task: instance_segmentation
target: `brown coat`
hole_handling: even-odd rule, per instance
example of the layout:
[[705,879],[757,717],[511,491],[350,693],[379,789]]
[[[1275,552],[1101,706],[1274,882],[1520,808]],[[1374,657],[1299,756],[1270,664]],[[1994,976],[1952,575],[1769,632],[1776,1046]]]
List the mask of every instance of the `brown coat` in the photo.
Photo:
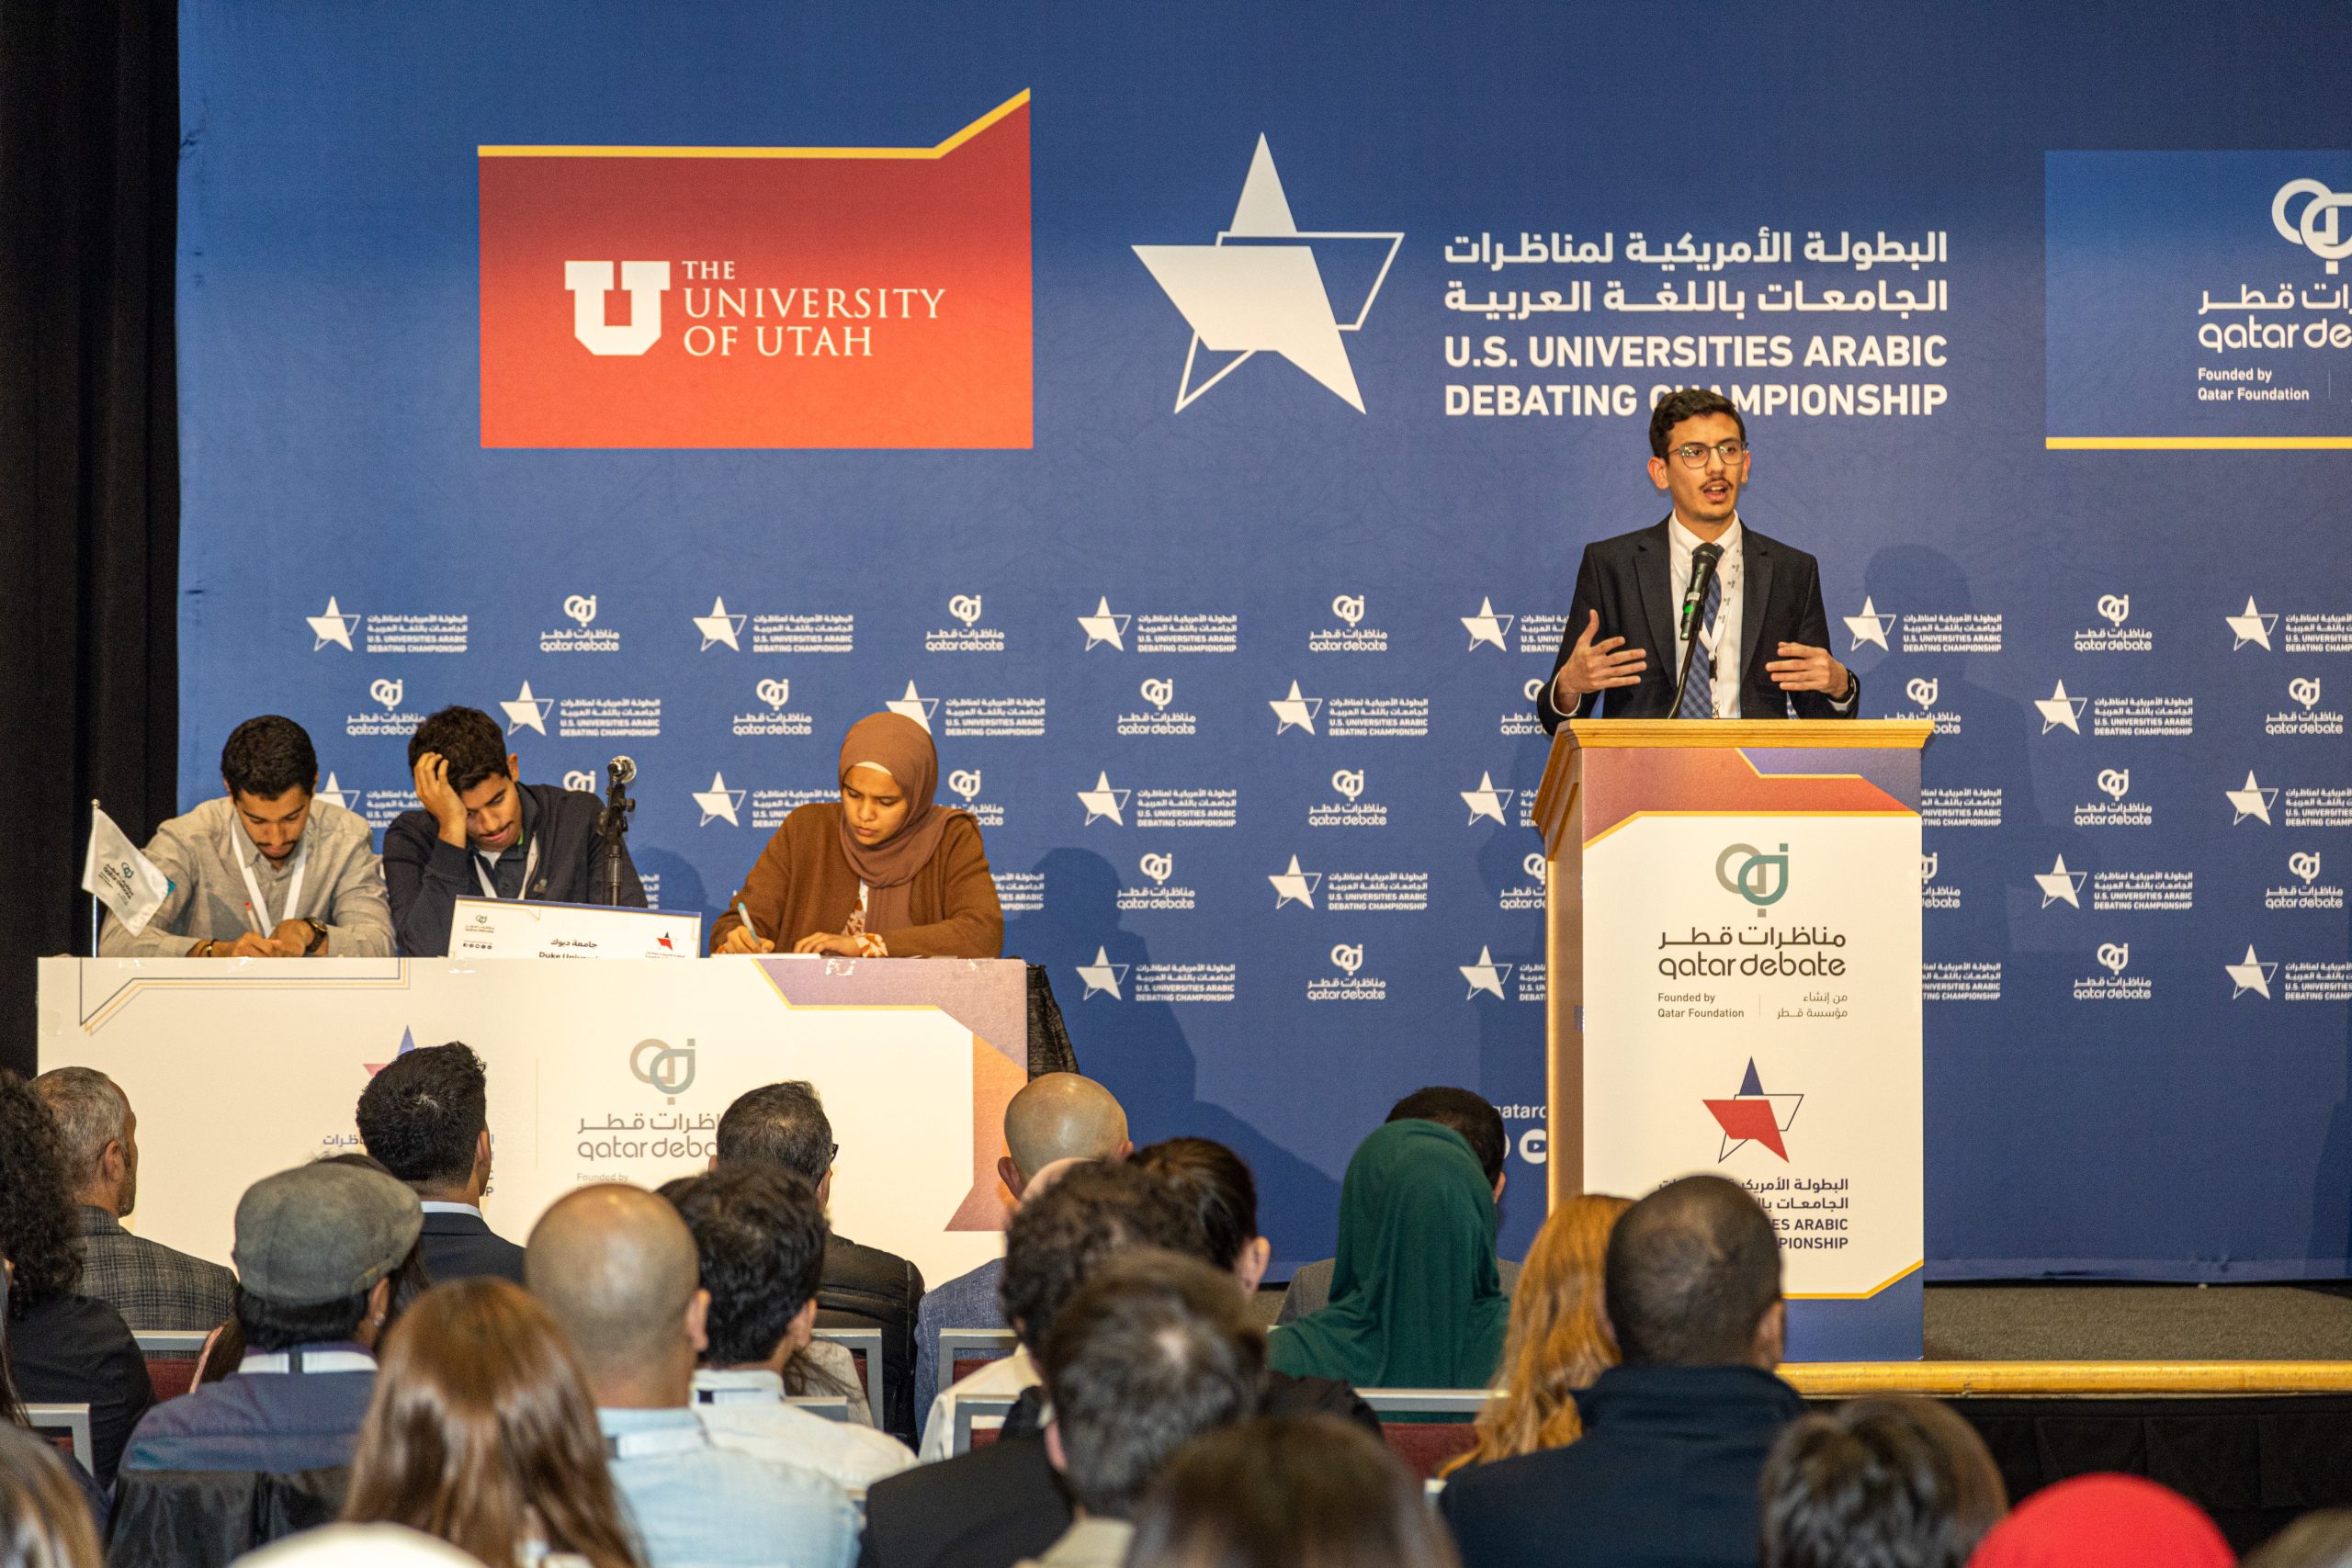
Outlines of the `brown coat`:
[[[750,911],[757,932],[786,953],[803,936],[842,931],[857,902],[858,880],[840,845],[840,804],[828,802],[802,806],[790,813],[771,839],[730,906],[710,929],[713,951],[741,921],[733,906],[738,900]],[[892,956],[1001,957],[1004,920],[977,824],[967,813],[951,813],[936,852],[909,885],[913,925],[877,931]]]

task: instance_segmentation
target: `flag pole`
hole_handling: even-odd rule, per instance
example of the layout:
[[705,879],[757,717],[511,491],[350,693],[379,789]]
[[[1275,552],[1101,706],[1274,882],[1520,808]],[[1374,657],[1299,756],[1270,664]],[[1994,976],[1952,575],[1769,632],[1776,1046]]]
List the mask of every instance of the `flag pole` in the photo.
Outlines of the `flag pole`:
[[[101,915],[101,901],[94,895],[90,895],[91,927],[89,953],[94,958],[98,955]],[[96,816],[100,808],[99,797],[92,797],[90,832],[95,838]]]

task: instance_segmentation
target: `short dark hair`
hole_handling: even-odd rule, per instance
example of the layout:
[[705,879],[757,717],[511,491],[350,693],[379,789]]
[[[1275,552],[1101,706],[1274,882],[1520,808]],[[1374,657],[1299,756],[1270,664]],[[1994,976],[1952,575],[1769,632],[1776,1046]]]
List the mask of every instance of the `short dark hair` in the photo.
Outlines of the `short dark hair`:
[[447,783],[461,795],[492,776],[510,776],[505,737],[496,722],[480,709],[452,705],[429,715],[412,734],[407,750],[408,766],[413,772],[420,759],[427,753],[436,753],[447,761]]
[[1465,1089],[1434,1086],[1419,1089],[1396,1102],[1385,1119],[1390,1122],[1410,1119],[1429,1121],[1459,1133],[1467,1142],[1490,1186],[1502,1176],[1509,1142],[1500,1114],[1484,1096]]
[[352,1340],[368,1310],[370,1292],[322,1303],[296,1304],[273,1300],[252,1293],[241,1282],[234,1287],[233,1314],[248,1351],[273,1352],[301,1345]]
[[1199,1222],[1163,1180],[1130,1163],[1087,1162],[1064,1172],[1044,1193],[1021,1204],[1008,1227],[999,1297],[1008,1324],[1015,1329],[1023,1345],[1037,1354],[1065,1301],[1095,1269],[1116,1252],[1149,1246],[1193,1257],[1205,1254]]
[[1654,409],[1649,428],[1649,440],[1653,457],[1663,460],[1668,456],[1669,434],[1675,426],[1688,420],[1711,415],[1728,415],[1739,430],[1741,440],[1746,440],[1745,423],[1736,405],[1718,392],[1703,388],[1688,388],[1671,393],[1660,400]]
[[1885,1568],[1961,1568],[2007,1509],[2006,1489],[1983,1440],[1961,1416],[1928,1399],[1902,1397],[1862,1400],[1803,1416],[1785,1429],[1771,1450],[1761,1480],[1761,1568],[1833,1568],[1860,1561]]
[[462,1183],[470,1174],[478,1141],[486,1127],[486,1074],[480,1058],[462,1042],[402,1052],[374,1077],[357,1100],[356,1124],[365,1147],[396,1179],[414,1185]]
[[1283,1568],[1459,1568],[1446,1529],[1425,1499],[1423,1488],[1378,1438],[1331,1415],[1263,1416],[1211,1433],[1190,1445],[1162,1468],[1139,1506],[1130,1562],[1140,1568],[1186,1568],[1280,1564]]
[[1620,1218],[1611,1235],[1603,1267],[1607,1313],[1625,1363],[1683,1366],[1746,1364],[1752,1357],[1756,1330],[1765,1313],[1781,1298],[1781,1259],[1773,1224],[1745,1189],[1724,1178],[1705,1175],[1682,1178],[1639,1200]]
[[1204,1261],[1229,1271],[1235,1267],[1244,1247],[1258,1236],[1257,1195],[1250,1168],[1228,1147],[1205,1138],[1182,1136],[1167,1139],[1136,1151],[1130,1161],[1161,1179],[1192,1212],[1203,1233]]
[[1158,1470],[1179,1450],[1199,1435],[1252,1416],[1264,1365],[1264,1348],[1231,1278],[1193,1258],[1143,1248],[1110,1259],[1069,1297],[1044,1344],[1043,1369],[1065,1458],[1065,1474],[1076,1500],[1091,1515],[1126,1519]]
[[232,794],[271,800],[296,787],[309,795],[314,788],[319,769],[313,746],[306,731],[293,719],[267,714],[243,721],[230,735],[221,753],[220,771]]
[[724,1163],[669,1196],[694,1236],[702,1286],[710,1293],[705,1365],[737,1366],[763,1361],[775,1351],[799,1310],[819,1291],[830,1230],[812,1185],[797,1173],[763,1162]]
[[718,1161],[759,1160],[797,1173],[813,1185],[821,1181],[831,1167],[835,1146],[831,1124],[815,1087],[802,1079],[770,1084],[747,1092],[728,1106],[716,1130],[714,1146]]

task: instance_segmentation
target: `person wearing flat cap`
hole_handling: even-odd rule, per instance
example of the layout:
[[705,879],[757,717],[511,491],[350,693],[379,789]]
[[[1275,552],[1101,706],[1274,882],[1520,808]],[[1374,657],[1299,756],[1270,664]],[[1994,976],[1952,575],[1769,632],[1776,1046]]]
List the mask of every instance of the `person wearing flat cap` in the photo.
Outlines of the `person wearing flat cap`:
[[248,1349],[235,1374],[154,1407],[132,1432],[124,1469],[283,1473],[349,1463],[376,1380],[372,1347],[387,1314],[391,1276],[415,1246],[423,1223],[419,1199],[401,1181],[356,1166],[321,1162],[267,1177],[248,1189],[236,1209],[232,1257],[240,1277],[233,1307]]
[[846,956],[995,958],[1002,955],[1003,915],[974,817],[933,804],[940,763],[925,727],[899,713],[868,715],[851,727],[838,758],[839,800],[803,805],[786,817],[710,934],[713,954],[785,953]]

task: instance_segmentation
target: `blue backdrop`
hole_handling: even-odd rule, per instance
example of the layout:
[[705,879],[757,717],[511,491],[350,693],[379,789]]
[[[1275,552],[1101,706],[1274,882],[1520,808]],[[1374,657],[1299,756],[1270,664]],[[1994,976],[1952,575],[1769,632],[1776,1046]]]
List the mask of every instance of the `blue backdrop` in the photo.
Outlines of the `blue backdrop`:
[[[2344,1273],[2352,1252],[2352,979],[2341,884],[2352,859],[2346,409],[2333,208],[2352,154],[2209,156],[2343,143],[2352,14],[2160,5],[2079,15],[2047,6],[918,6],[187,3],[179,318],[184,475],[183,797],[211,795],[226,730],[258,710],[300,718],[343,799],[381,822],[409,804],[403,739],[417,716],[453,701],[506,713],[528,776],[556,779],[628,750],[641,763],[635,852],[666,906],[718,912],[783,809],[827,791],[842,728],[888,700],[919,704],[986,823],[1014,953],[1050,965],[1084,1064],[1127,1101],[1138,1139],[1190,1131],[1230,1142],[1257,1168],[1280,1258],[1328,1254],[1347,1155],[1396,1096],[1430,1081],[1473,1084],[1504,1107],[1514,1141],[1504,1250],[1518,1255],[1540,1220],[1543,946],[1527,807],[1546,753],[1524,692],[1546,670],[1582,545],[1664,515],[1642,469],[1655,389],[1709,383],[1753,409],[1752,524],[1820,556],[1836,651],[1863,674],[1866,714],[1938,718],[1926,762],[1929,1274],[2249,1278]],[[479,145],[927,146],[1031,91],[1035,445],[992,450],[487,450],[481,443]],[[1301,235],[1327,293],[1252,295],[1243,327],[1204,321],[1257,284],[1170,285],[1135,247],[1207,247],[1229,229],[1261,136]],[[1187,319],[1259,352],[1203,392]],[[2319,337],[2281,346],[2199,328],[2275,321]],[[1303,343],[1339,337],[1361,412]]]

